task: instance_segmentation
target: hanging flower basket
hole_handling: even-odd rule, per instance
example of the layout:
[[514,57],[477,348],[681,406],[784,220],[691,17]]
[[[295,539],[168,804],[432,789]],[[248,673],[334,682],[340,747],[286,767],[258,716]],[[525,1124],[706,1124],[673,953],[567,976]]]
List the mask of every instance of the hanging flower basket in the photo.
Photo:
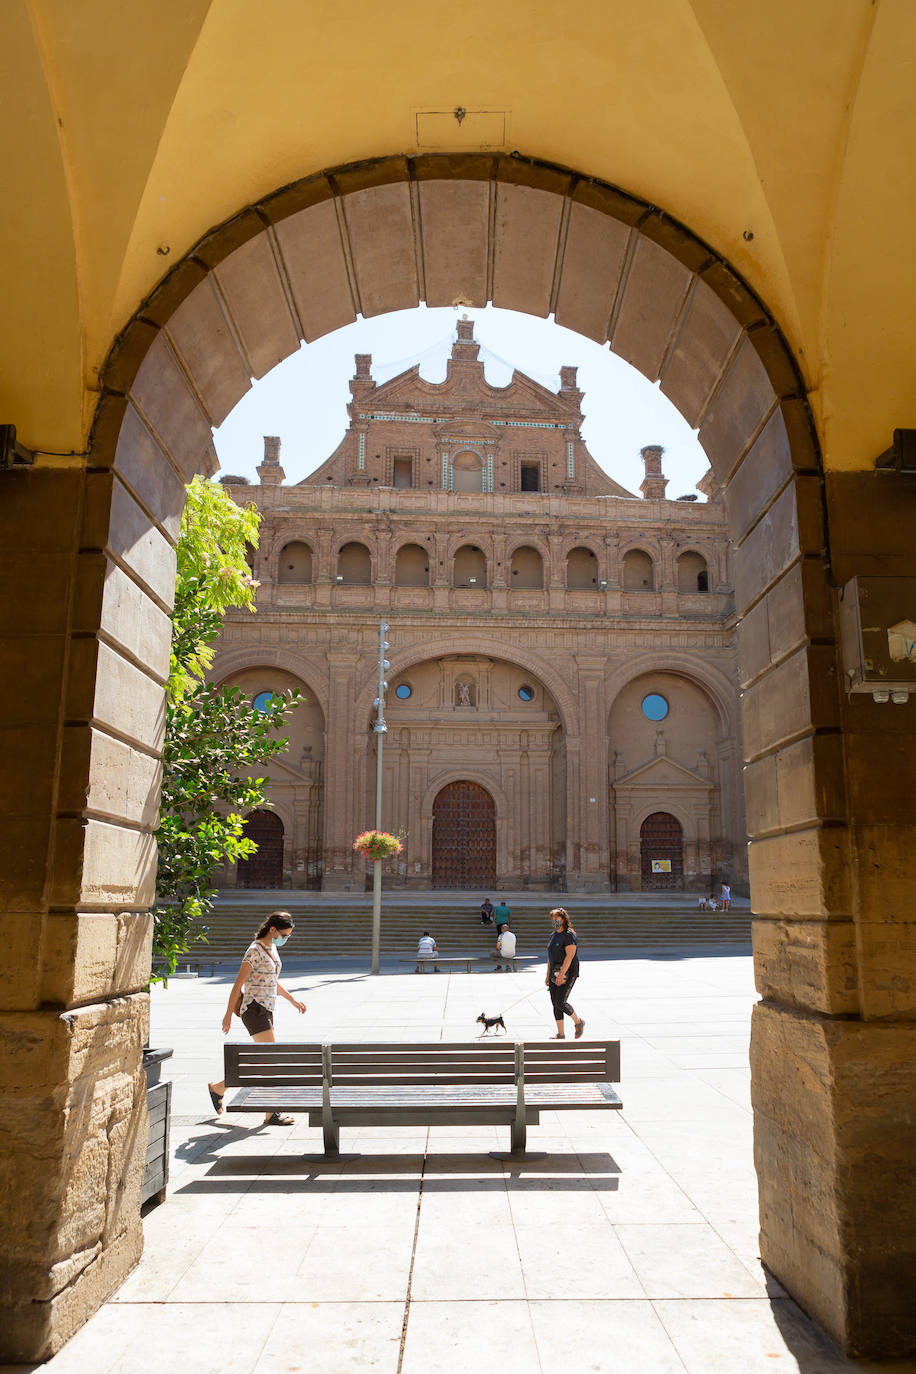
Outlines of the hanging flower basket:
[[402,852],[402,843],[396,836],[389,833],[372,830],[367,830],[358,835],[353,843],[353,849],[369,861],[380,861],[398,854]]

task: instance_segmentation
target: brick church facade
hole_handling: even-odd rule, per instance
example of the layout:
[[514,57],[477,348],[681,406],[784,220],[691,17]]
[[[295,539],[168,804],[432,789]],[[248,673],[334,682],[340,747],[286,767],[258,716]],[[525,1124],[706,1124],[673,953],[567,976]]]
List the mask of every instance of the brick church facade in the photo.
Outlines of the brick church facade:
[[666,500],[661,448],[646,447],[640,500],[603,473],[580,437],[582,397],[574,368],[562,367],[557,393],[516,372],[505,388],[487,383],[470,321],[461,320],[443,384],[426,382],[415,367],[382,385],[372,381],[370,356],[357,356],[347,432],[335,453],[302,483],[285,486],[277,439],[266,438],[259,486],[223,478],[234,499],[262,511],[261,540],[255,558],[259,614],[227,616],[213,668],[213,678],[258,695],[298,686],[307,699],[290,722],[290,750],[269,767],[272,810],[251,818],[259,855],[220,876],[224,886],[363,890],[366,868],[350,849],[353,836],[375,820],[375,737],[372,732],[379,618],[389,621],[388,727],[383,756],[384,826],[405,833],[405,852],[390,866],[385,885],[596,891],[668,888],[708,891],[726,878],[740,891],[746,882],[733,598],[724,510],[709,479],[703,479],[707,503]]

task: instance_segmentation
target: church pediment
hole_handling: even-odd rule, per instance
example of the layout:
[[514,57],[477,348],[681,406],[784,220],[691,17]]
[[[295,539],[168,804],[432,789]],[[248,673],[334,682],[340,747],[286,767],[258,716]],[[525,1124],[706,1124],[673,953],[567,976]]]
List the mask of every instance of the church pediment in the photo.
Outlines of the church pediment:
[[627,787],[633,785],[671,788],[712,789],[714,785],[711,780],[684,767],[666,756],[657,756],[639,766],[615,781],[614,788]]
[[497,440],[503,435],[503,429],[483,419],[477,420],[470,418],[444,421],[436,427],[436,440],[453,440],[465,438],[485,438]]

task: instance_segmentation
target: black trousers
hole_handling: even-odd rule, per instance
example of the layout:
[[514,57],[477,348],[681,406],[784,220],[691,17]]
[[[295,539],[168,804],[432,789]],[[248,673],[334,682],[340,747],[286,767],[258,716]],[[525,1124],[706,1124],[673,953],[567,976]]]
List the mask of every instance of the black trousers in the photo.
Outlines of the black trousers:
[[549,989],[555,1020],[562,1021],[564,1015],[571,1017],[575,1016],[574,1010],[568,1001],[569,995],[577,980],[578,975],[572,976],[567,975],[566,981],[558,986],[554,981],[554,970],[551,970],[550,976]]

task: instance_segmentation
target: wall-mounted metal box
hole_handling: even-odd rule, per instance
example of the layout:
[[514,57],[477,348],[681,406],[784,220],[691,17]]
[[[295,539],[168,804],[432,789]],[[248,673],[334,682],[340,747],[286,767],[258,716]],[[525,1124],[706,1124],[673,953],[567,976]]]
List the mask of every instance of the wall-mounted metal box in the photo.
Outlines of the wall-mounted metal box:
[[839,623],[841,659],[847,692],[870,695],[879,702],[905,703],[911,694],[916,698],[916,577],[892,577],[871,576],[854,578],[840,590]]

